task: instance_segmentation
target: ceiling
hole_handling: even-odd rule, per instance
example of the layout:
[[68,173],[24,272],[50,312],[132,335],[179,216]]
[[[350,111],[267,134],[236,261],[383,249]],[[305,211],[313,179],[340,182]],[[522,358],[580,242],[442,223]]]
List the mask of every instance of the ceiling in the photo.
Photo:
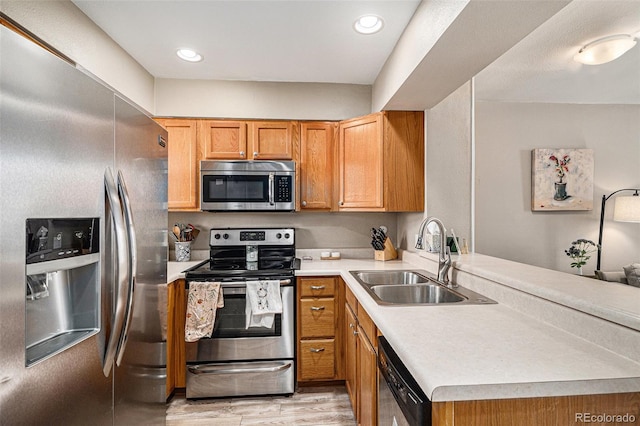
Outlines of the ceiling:
[[[156,78],[259,81],[346,83],[371,85],[374,81],[421,0],[340,0],[229,1],[215,0],[197,1],[183,0],[147,1],[72,0],[79,8]],[[368,35],[357,34],[353,29],[354,20],[365,14],[374,14],[384,18],[384,27],[379,33]],[[176,49],[184,47],[191,48],[204,55],[204,62],[187,64],[175,55]]]
[[618,59],[609,63],[595,66],[585,65],[575,62],[572,58],[582,46],[594,40],[608,35],[625,34],[640,36],[640,0],[574,0],[477,75],[475,79],[475,94],[477,100],[595,104],[601,103],[616,104],[640,104],[640,43]]
[[[75,4],[156,78],[373,84],[419,5],[420,0],[229,0],[72,0]],[[385,108],[390,109],[429,109],[475,74],[476,99],[525,102],[619,103],[640,104],[640,43],[621,58],[608,64],[592,66],[578,64],[571,59],[581,46],[603,36],[622,33],[637,34],[640,30],[640,0],[574,0],[568,3],[555,0],[531,2],[471,0],[465,10],[440,37]],[[384,17],[385,27],[375,35],[358,35],[352,28],[357,17],[370,13]],[[204,55],[203,63],[187,63],[177,58],[175,51],[181,47],[190,47]],[[455,0],[429,0],[426,6],[443,7]],[[419,20],[417,31],[430,26]]]

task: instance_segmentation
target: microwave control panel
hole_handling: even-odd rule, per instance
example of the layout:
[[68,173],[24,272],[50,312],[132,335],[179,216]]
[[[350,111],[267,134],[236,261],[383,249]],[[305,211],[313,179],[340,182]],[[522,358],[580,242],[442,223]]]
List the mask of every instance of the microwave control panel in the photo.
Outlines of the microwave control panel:
[[292,202],[292,193],[293,189],[292,176],[276,176],[275,189],[275,202]]

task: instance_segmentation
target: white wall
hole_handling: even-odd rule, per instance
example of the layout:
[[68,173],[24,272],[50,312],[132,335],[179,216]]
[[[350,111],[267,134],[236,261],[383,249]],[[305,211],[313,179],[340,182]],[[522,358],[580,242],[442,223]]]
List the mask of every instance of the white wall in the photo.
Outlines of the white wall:
[[194,80],[156,79],[156,115],[170,117],[205,117],[228,118],[265,119],[336,120],[340,120],[368,114],[371,108],[371,85],[316,83],[256,82],[240,81]]
[[154,78],[138,63],[85,15],[69,0],[52,1],[11,1],[1,0],[0,11],[64,54],[147,111],[153,114],[154,102]]
[[425,172],[426,176],[425,193],[426,206],[424,214],[399,214],[398,225],[398,235],[403,243],[402,247],[413,251],[415,236],[423,217],[434,216],[442,220],[451,237],[450,229],[454,228],[457,238],[466,238],[470,248],[473,244],[472,223],[471,135],[472,87],[469,81],[433,108],[426,111],[426,155]]
[[[575,239],[584,238],[597,241],[601,196],[622,188],[640,188],[640,106],[626,105],[585,105],[477,102],[476,107],[476,226],[476,252],[557,270],[577,273],[569,267],[570,260],[564,253]],[[593,148],[595,166],[593,211],[543,212],[531,212],[531,150],[535,148],[566,148]],[[621,266],[640,261],[640,224],[612,222],[613,199],[607,203],[603,243],[602,270],[621,270]],[[596,268],[595,254],[583,270],[586,275]]]

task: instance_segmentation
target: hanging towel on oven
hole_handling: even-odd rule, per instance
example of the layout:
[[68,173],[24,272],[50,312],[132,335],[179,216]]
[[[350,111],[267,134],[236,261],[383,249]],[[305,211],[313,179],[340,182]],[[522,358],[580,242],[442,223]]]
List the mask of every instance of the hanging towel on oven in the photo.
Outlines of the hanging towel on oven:
[[245,310],[246,316],[246,328],[253,327],[261,327],[272,328],[276,314],[282,313],[282,300],[280,292],[280,280],[265,280],[263,281],[246,281],[246,306]]
[[224,301],[220,282],[200,282],[190,281],[187,303],[185,330],[185,342],[194,342],[205,337],[211,337],[214,325],[216,313],[216,309],[224,307]]

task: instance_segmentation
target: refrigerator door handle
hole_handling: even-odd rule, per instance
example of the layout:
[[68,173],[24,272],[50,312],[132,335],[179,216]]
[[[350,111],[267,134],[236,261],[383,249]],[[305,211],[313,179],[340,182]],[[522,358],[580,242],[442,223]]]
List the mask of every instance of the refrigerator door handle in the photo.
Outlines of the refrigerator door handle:
[[128,193],[124,178],[120,170],[118,171],[117,180],[118,193],[122,202],[126,229],[128,249],[127,266],[128,275],[127,280],[127,295],[126,312],[122,331],[116,357],[116,365],[120,365],[123,357],[128,336],[133,307],[135,281],[137,273],[137,247],[135,227],[133,221],[130,199]]
[[127,278],[128,270],[125,258],[125,254],[128,250],[123,212],[117,189],[111,168],[108,167],[105,171],[104,180],[106,196],[113,225],[115,240],[115,256],[117,269],[117,273],[114,292],[116,296],[115,305],[115,309],[103,360],[103,374],[108,377],[115,359],[120,341],[125,320],[127,299]]

